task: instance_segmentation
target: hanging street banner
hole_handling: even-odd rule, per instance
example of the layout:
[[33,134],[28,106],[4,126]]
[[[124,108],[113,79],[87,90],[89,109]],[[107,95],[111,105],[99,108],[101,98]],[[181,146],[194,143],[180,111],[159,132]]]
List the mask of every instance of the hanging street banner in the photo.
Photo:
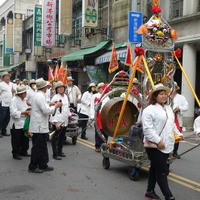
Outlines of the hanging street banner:
[[14,38],[14,52],[22,52],[22,34],[23,36],[22,31],[23,22],[22,19],[22,14],[18,13],[15,13],[14,16],[14,36],[13,34]]
[[142,35],[135,32],[140,26],[141,25],[143,24],[143,14],[139,12],[134,12],[130,11],[129,13],[128,30],[128,36],[129,42],[134,43],[141,43],[142,41]]
[[55,27],[56,21],[56,0],[43,0],[42,11],[42,46],[55,46],[55,33],[56,25]]
[[34,46],[41,46],[42,30],[42,8],[35,7],[34,18]]
[[13,53],[13,19],[11,18],[7,18],[6,30],[5,39],[5,53]]
[[34,10],[34,23],[33,30],[34,28],[33,33],[34,33],[33,40],[34,54],[35,56],[39,56],[43,55],[43,47],[41,46],[42,34],[42,9],[41,7],[37,5]]
[[82,27],[97,27],[98,21],[98,0],[83,0],[82,3],[82,11],[83,15],[82,20]]
[[72,34],[72,11],[73,9],[72,4],[72,0],[60,0],[59,3],[59,35],[68,35]]

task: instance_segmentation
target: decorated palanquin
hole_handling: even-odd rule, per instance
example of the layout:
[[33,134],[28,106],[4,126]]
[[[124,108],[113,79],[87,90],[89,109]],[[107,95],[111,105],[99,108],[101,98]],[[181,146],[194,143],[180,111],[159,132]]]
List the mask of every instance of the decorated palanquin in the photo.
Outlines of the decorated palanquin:
[[[132,51],[130,46],[128,47],[127,52],[126,64],[132,68],[132,76],[122,71],[118,72],[115,76],[113,80],[109,85],[111,92],[108,94],[114,94],[115,98],[112,98],[104,107],[101,112],[104,132],[105,132],[110,136],[116,137],[118,135],[128,135],[131,125],[138,121],[143,108],[147,107],[149,92],[155,84],[161,83],[171,88],[171,93],[174,89],[174,82],[173,78],[176,68],[175,55],[179,58],[181,55],[181,49],[174,51],[174,45],[177,38],[176,30],[171,27],[161,15],[161,9],[159,6],[159,1],[152,0],[152,16],[147,23],[141,25],[136,31],[138,34],[142,34],[142,44],[138,45],[134,50],[136,57],[134,61],[132,61]],[[136,75],[136,71],[138,72],[139,76],[138,76],[140,84],[140,89],[132,87],[133,80]],[[116,95],[116,92],[123,92],[128,95],[124,105],[124,98]],[[127,101],[129,99],[136,99],[138,103]]]
[[[159,1],[152,1],[153,3],[151,11],[153,14],[147,23],[140,26],[140,27],[136,32],[143,35],[143,39],[142,46],[145,50],[144,59],[142,65],[146,64],[150,73],[150,74],[146,73],[143,82],[143,88],[145,91],[146,99],[148,99],[148,94],[154,84],[162,83],[172,89],[173,91],[174,87],[174,82],[173,78],[176,68],[176,63],[174,62],[174,46],[175,42],[178,38],[177,35],[176,30],[172,28],[162,16],[161,13],[161,9],[159,6]],[[181,53],[180,49],[175,51],[178,58]],[[152,78],[153,84],[151,84],[150,78]]]

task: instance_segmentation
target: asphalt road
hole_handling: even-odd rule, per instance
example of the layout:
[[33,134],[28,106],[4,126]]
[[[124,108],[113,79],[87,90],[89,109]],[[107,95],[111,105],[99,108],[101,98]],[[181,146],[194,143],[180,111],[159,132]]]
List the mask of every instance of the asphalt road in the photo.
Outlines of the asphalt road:
[[[140,169],[140,179],[135,182],[130,180],[128,176],[129,165],[115,160],[110,160],[111,165],[108,171],[102,168],[102,154],[94,152],[94,129],[89,127],[88,132],[89,141],[78,139],[78,140],[76,145],[72,145],[70,138],[65,145],[64,150],[66,157],[61,161],[53,160],[51,146],[49,142],[49,154],[50,160],[49,165],[55,167],[54,171],[41,174],[28,173],[29,158],[24,158],[20,161],[12,159],[11,150],[10,137],[6,137],[0,138],[0,200],[71,200],[143,200],[147,182],[147,173],[146,169]],[[169,183],[172,191],[177,200],[198,200],[200,195],[200,147],[198,147],[182,156],[181,160],[175,160],[170,167]],[[192,147],[200,142],[198,138],[190,133],[185,133],[185,136],[190,138],[180,144],[179,154]],[[156,191],[163,199],[160,190],[157,186]]]

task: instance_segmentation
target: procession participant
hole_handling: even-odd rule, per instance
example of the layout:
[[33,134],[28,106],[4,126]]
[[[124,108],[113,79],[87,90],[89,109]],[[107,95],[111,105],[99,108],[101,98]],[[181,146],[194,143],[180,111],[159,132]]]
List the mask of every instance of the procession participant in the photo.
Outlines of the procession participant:
[[[107,88],[106,90],[108,90],[104,92],[106,93],[110,90],[107,87],[108,85],[109,84],[99,83],[97,86],[97,93],[92,96],[90,110],[90,117],[91,119],[95,119],[95,117],[96,117],[95,134],[95,151],[99,153],[100,151],[101,153],[101,146],[103,142],[104,142],[100,136],[99,137],[98,131],[100,131],[103,136],[106,140],[108,139],[108,135],[106,135],[103,131],[103,127],[102,125],[100,112],[103,107],[110,99],[109,97],[104,98],[101,103],[101,105],[97,105],[102,95],[105,88]],[[96,112],[96,116],[95,115],[95,110]],[[96,110],[97,109],[99,110]]]
[[94,83],[90,83],[88,87],[88,90],[87,91],[83,93],[83,95],[81,99],[81,103],[79,113],[79,117],[82,119],[86,119],[84,120],[80,120],[79,124],[82,129],[81,138],[87,140],[89,139],[86,136],[86,132],[89,115],[90,110],[90,106],[92,97],[96,92],[96,85]]
[[200,137],[200,116],[198,116],[194,121],[193,125],[194,133]]
[[24,86],[18,86],[16,90],[16,94],[12,99],[10,105],[10,116],[11,116],[10,120],[11,138],[12,152],[13,158],[18,160],[22,160],[22,157],[20,156],[24,156],[28,157],[31,155],[27,152],[29,148],[29,138],[25,136],[23,128],[26,116],[30,116],[30,111],[27,111],[28,107],[25,97],[26,97],[26,87]]
[[29,89],[27,91],[27,96],[26,97],[27,103],[30,107],[31,105],[31,103],[33,98],[36,93],[37,89],[36,91],[36,83],[35,79],[31,79],[29,83]]
[[56,110],[55,114],[52,115],[50,120],[53,125],[53,131],[55,131],[55,133],[53,135],[51,140],[53,153],[53,158],[56,160],[62,160],[61,156],[62,157],[66,157],[64,153],[63,152],[63,147],[65,136],[66,128],[68,124],[68,118],[70,117],[69,104],[68,98],[66,94],[65,93],[65,85],[60,81],[58,81],[54,86],[56,94],[53,97],[51,101],[52,102],[62,102],[62,107]]
[[46,93],[45,92],[45,96],[48,104],[49,102],[50,104],[51,98],[52,86],[53,85],[49,82]]
[[0,137],[5,136],[9,136],[6,129],[8,124],[10,120],[10,111],[9,107],[10,103],[11,100],[13,95],[14,95],[15,91],[13,87],[13,83],[10,82],[10,76],[11,76],[8,72],[4,72],[2,75],[2,82],[0,82]]
[[147,193],[146,191],[145,198],[148,199],[155,200],[160,198],[154,191],[156,183],[157,182],[162,192],[165,197],[165,200],[173,200],[175,199],[172,194],[169,188],[167,178],[167,160],[169,156],[169,153],[173,151],[174,141],[174,136],[171,131],[175,131],[178,135],[182,135],[176,128],[174,121],[174,115],[173,111],[170,106],[165,104],[167,100],[170,89],[166,87],[162,83],[155,85],[149,95],[149,105],[143,111],[142,115],[142,119],[144,138],[144,145],[146,149],[147,154],[150,161],[150,167],[149,171]]
[[[174,82],[175,88],[175,89],[171,96],[172,100],[173,100],[172,105],[173,105],[172,107],[174,112],[175,118],[175,122],[180,132],[182,132],[183,122],[183,117],[184,113],[188,110],[188,103],[186,99],[183,95],[177,93],[177,92],[180,88],[177,84],[177,82]],[[180,159],[180,156],[178,155],[179,141],[178,141],[174,144],[173,157],[179,159]]]
[[81,93],[79,89],[76,85],[73,84],[74,79],[71,77],[67,77],[67,82],[66,93],[68,96],[71,109],[72,107],[75,111],[76,113],[77,111],[77,103],[80,102],[81,98]]
[[[137,121],[140,122],[141,120],[141,110],[142,112],[141,106],[139,102],[133,95],[129,94],[128,97],[128,101],[132,102],[135,105],[139,112],[138,115]],[[137,78],[135,78],[133,79],[132,90],[131,88],[132,93],[133,93],[137,96],[139,97],[137,98],[142,98],[141,92],[140,94],[139,92],[139,88],[138,88],[140,84],[140,83]],[[126,92],[122,93],[120,97],[126,98],[125,97],[126,93],[124,93]]]
[[36,80],[37,91],[33,99],[32,104],[32,108],[30,120],[29,131],[33,134],[32,139],[31,159],[30,161],[29,168],[29,172],[37,173],[41,173],[44,171],[52,171],[54,168],[47,165],[49,161],[48,151],[47,144],[47,135],[49,132],[48,121],[49,123],[49,115],[54,113],[56,108],[61,107],[63,103],[59,102],[56,102],[54,106],[50,107],[46,100],[45,93],[47,89],[49,82],[44,80],[43,78],[40,78]]
[[29,88],[28,84],[28,80],[27,79],[23,79],[22,83],[23,81],[22,85],[26,86],[27,91]]

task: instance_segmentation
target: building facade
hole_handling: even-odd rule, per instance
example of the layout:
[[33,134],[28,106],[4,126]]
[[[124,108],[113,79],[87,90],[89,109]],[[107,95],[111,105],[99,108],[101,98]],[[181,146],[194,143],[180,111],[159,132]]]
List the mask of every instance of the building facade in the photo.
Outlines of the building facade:
[[[150,1],[137,0],[95,0],[91,1],[87,0],[69,0],[68,13],[71,9],[72,14],[66,16],[71,22],[71,34],[61,34],[59,27],[59,1],[57,0],[56,15],[56,44],[52,48],[34,44],[34,28],[35,20],[34,15],[35,7],[42,8],[41,0],[30,1],[28,0],[7,0],[0,8],[0,72],[7,69],[13,73],[13,78],[17,77],[30,79],[40,77],[48,78],[47,73],[49,64],[54,67],[58,63],[67,66],[74,79],[76,84],[84,91],[88,82],[105,82],[110,81],[113,75],[107,73],[111,51],[111,44],[115,41],[119,61],[120,69],[124,69],[124,62],[126,49],[128,40],[128,12],[132,10],[143,13],[143,19],[144,23],[152,16]],[[181,48],[183,52],[181,62],[186,73],[190,81],[198,96],[200,95],[200,87],[197,81],[200,77],[199,61],[198,56],[200,52],[200,28],[198,25],[200,21],[200,0],[161,0],[162,15],[167,21],[178,32],[178,40],[176,41],[175,48]],[[189,109],[186,114],[185,126],[191,126],[193,121],[195,112],[198,107],[182,73],[180,69],[176,68],[175,79],[181,88],[181,92],[187,99],[189,103]],[[96,8],[96,12],[85,12],[87,6]],[[86,25],[84,19],[88,22],[93,20],[95,25]],[[137,4],[136,8],[132,8],[132,2]]]

